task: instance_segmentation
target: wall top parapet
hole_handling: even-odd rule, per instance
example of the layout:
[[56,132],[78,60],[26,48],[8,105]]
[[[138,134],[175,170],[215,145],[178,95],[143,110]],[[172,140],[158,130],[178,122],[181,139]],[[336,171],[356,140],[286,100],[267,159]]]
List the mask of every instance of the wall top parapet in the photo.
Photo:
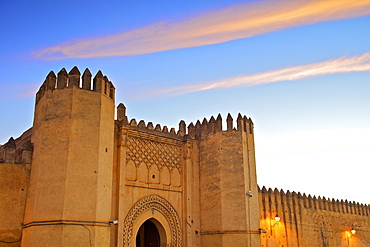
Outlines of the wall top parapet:
[[117,108],[117,118],[116,125],[124,125],[143,130],[144,131],[156,132],[160,132],[167,135],[171,135],[175,137],[181,137],[189,139],[199,139],[204,136],[218,132],[222,132],[243,131],[253,135],[253,124],[252,120],[244,115],[244,117],[239,113],[236,121],[237,127],[233,127],[234,120],[229,113],[226,120],[227,127],[226,130],[223,130],[221,113],[220,115],[219,113],[216,119],[213,115],[208,121],[205,117],[201,123],[199,119],[194,126],[193,121],[187,126],[184,120],[180,120],[177,132],[174,128],[168,128],[167,126],[163,126],[163,127],[159,124],[154,125],[151,121],[147,123],[143,120],[138,121],[134,118],[129,121],[126,115],[126,108],[121,102]]
[[[353,201],[333,199],[313,195],[312,197],[310,194],[306,195],[306,193],[295,192],[291,192],[287,189],[286,193],[283,189],[279,190],[276,187],[273,191],[271,188],[267,189],[264,185],[261,190],[258,186],[260,195],[264,198],[261,199],[264,200],[265,194],[269,198],[275,200],[279,197],[281,202],[285,199],[287,204],[294,204],[289,200],[297,200],[298,205],[308,208],[326,210],[345,213],[349,213],[361,215],[370,216],[370,205],[357,202]],[[287,199],[291,197],[293,199]]]
[[48,91],[52,91],[56,89],[72,88],[74,87],[87,90],[98,92],[105,95],[113,100],[115,99],[115,88],[111,81],[99,70],[91,82],[92,75],[89,69],[86,68],[82,76],[78,68],[75,65],[68,74],[65,68],[63,68],[55,75],[54,71],[50,71],[46,78],[44,82],[39,89],[36,95],[36,105],[44,94]]
[[15,139],[12,136],[8,141],[8,142],[3,145],[0,145],[0,163],[24,164],[28,164],[31,163],[31,159],[33,150],[33,145],[31,142],[32,127],[30,129],[26,131],[19,137]]

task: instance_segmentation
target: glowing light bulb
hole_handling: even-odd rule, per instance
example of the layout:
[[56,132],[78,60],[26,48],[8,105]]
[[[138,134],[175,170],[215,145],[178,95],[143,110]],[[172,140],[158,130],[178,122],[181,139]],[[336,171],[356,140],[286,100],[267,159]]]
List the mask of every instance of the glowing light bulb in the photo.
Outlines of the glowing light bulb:
[[277,222],[280,221],[280,217],[277,215],[276,214],[275,219]]

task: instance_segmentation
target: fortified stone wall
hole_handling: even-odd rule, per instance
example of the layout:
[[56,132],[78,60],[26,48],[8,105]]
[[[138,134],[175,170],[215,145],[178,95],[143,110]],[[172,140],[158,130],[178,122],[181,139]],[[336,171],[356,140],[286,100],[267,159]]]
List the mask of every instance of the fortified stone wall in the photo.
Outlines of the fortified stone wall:
[[90,72],[87,68],[81,77],[79,69],[75,67],[68,73],[64,68],[56,75],[52,70],[48,75],[36,95],[36,102],[32,138],[33,148],[32,167],[23,223],[22,240],[22,246],[68,246],[85,245],[108,246],[110,234],[110,220],[114,135],[114,85],[99,71],[93,80]]
[[30,165],[28,164],[1,163],[0,166],[0,221],[0,247],[20,246],[23,218],[25,207],[26,195],[29,184]]
[[[238,116],[236,129],[232,126],[234,121],[229,113],[227,120],[227,130],[222,130],[222,118],[219,114],[216,120],[213,116],[209,120],[197,121],[195,125],[191,122],[187,127],[184,121],[180,121],[178,132],[173,128],[162,127],[158,124],[154,127],[153,123],[134,120],[128,121],[125,112],[126,108],[121,103],[117,109],[116,133],[117,147],[117,163],[114,169],[120,175],[115,178],[115,193],[120,193],[116,197],[119,202],[113,202],[118,208],[116,216],[120,222],[124,221],[123,229],[118,225],[117,236],[124,235],[123,240],[118,239],[118,246],[132,244],[139,225],[149,217],[156,219],[172,234],[171,241],[174,246],[259,246],[259,230],[258,198],[246,196],[248,192],[258,194],[256,182],[253,133],[253,124],[250,118]],[[151,214],[147,215],[144,201],[151,201],[154,193],[164,199],[158,199]],[[161,217],[174,220],[167,227],[165,220],[161,221]],[[167,216],[162,214],[160,208],[167,207]],[[146,216],[142,219],[135,214],[140,211]],[[166,200],[171,207],[166,206]],[[179,229],[182,233],[177,235]],[[134,223],[139,220],[140,224]]]
[[183,205],[183,195],[184,187],[183,178],[184,174],[183,141],[181,134],[176,134],[174,127],[170,130],[165,126],[161,127],[158,123],[155,128],[150,121],[147,125],[143,120],[138,123],[133,118],[129,123],[125,114],[125,108],[123,104],[119,104],[117,111],[116,131],[115,132],[117,144],[117,158],[114,170],[119,175],[115,178],[113,187],[116,194],[113,204],[115,204],[114,217],[123,223],[119,225],[116,234],[116,239],[118,236],[118,246],[126,246],[134,244],[136,235],[142,223],[151,218],[157,220],[164,229],[167,234],[167,241],[171,242],[175,246],[181,246],[183,239],[182,231]]
[[12,138],[4,145],[0,147],[0,223],[0,247],[20,246],[20,242],[22,233],[22,226],[27,192],[29,185],[30,165],[32,154],[32,147],[30,140],[32,130],[31,129],[27,131],[20,137],[15,140]]
[[370,246],[370,206],[347,201],[323,198],[289,191],[267,189],[263,187],[259,194],[261,225],[261,236],[262,246],[266,247],[281,246],[299,246],[346,247],[350,246],[363,247]]
[[26,164],[30,164],[31,162],[32,156],[33,146],[31,142],[32,128],[30,128],[30,129],[24,132],[19,138],[15,139],[11,137],[6,144],[0,146],[0,164],[3,163]]
[[226,130],[223,130],[221,114],[214,118],[213,116],[208,120],[204,118],[201,124],[198,120],[194,126],[191,122],[188,128],[188,137],[197,140],[198,146],[199,164],[194,165],[199,171],[199,187],[193,188],[199,191],[199,219],[193,219],[200,221],[200,246],[259,246],[260,242],[258,229],[259,225],[258,204],[258,198],[246,196],[247,193],[258,195],[256,179],[254,148],[253,123],[251,119],[239,114],[236,120],[236,128],[233,127],[234,121],[230,114],[226,118]]
[[114,120],[115,87],[99,70],[94,79],[87,68],[81,77],[78,67],[74,67],[68,74],[64,68],[56,75],[50,72],[36,95],[34,126],[17,139],[12,138],[0,148],[0,246],[19,246],[22,237],[22,246],[135,246],[137,242],[143,243],[144,222],[149,220],[156,226],[160,236],[160,246],[261,246],[322,246],[327,247],[370,246],[370,206],[351,202],[334,200],[263,188],[259,190],[257,184],[253,123],[251,119],[239,114],[234,128],[234,121],[230,114],[226,117],[226,126],[223,130],[221,115],[186,125],[184,121],[180,121],[178,130],[133,119],[128,122],[125,105],[119,104],[117,108],[117,119]]

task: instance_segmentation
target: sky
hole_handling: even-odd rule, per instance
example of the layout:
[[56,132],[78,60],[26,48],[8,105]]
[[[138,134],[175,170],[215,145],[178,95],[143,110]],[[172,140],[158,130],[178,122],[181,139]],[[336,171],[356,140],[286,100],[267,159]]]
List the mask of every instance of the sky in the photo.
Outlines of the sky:
[[100,69],[116,86],[116,105],[122,102],[127,108],[127,117],[177,128],[181,119],[188,124],[222,113],[224,121],[229,112],[236,119],[239,112],[254,121],[258,185],[329,198],[342,199],[370,204],[369,182],[370,144],[370,2],[366,0],[256,0],[244,1],[238,0],[138,1],[68,0],[62,1],[48,0],[12,1],[0,0],[0,100],[0,144],[4,144],[11,136],[17,137],[32,126],[35,93],[51,70],[57,73],[64,67],[68,72],[75,65],[82,71],[87,67],[94,75]]

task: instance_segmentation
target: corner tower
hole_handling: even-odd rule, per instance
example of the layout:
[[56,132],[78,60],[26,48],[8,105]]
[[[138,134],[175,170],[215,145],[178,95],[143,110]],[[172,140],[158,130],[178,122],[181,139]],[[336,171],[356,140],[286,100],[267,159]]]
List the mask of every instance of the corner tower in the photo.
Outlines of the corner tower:
[[250,247],[261,246],[259,226],[259,213],[258,190],[256,178],[256,168],[254,142],[253,123],[251,119],[239,114],[237,120],[237,125],[235,129],[233,126],[233,120],[230,114],[226,118],[227,128],[226,132],[222,130],[222,120],[220,115],[215,119],[213,116],[208,122],[205,118],[202,123],[198,120],[195,126],[191,123],[188,128],[190,137],[197,139],[199,142],[199,190],[200,212],[200,224],[201,246],[246,246]]
[[90,70],[86,69],[81,78],[78,68],[74,67],[69,73],[63,68],[56,77],[53,71],[49,73],[36,95],[36,103],[34,117],[32,140],[34,147],[29,191],[26,206],[23,229],[22,246],[109,246],[110,232],[112,184],[113,151],[114,145],[114,105],[115,89],[112,83],[99,71],[94,78],[92,86]]

